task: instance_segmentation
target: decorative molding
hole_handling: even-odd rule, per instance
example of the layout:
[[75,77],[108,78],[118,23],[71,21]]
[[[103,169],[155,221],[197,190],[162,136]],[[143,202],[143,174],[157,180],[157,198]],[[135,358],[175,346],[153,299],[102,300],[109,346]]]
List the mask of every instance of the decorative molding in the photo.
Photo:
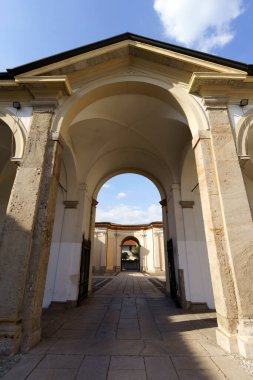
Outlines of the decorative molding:
[[63,149],[64,147],[64,143],[62,138],[59,133],[60,132],[57,132],[51,131],[50,135],[50,139],[51,141],[55,141],[59,143],[60,144]]
[[179,183],[175,183],[171,184],[171,186],[170,191],[173,192],[173,190],[180,190],[181,187]]
[[202,98],[202,102],[206,110],[226,110],[228,105],[229,99],[228,97],[220,96],[205,96]]
[[188,89],[189,93],[194,94],[199,94],[204,91],[202,90],[209,89],[210,92],[210,87],[212,87],[212,90],[219,89],[224,86],[228,87],[236,87],[239,85],[246,85],[247,72],[235,73],[228,73],[206,72],[194,72],[191,78]]
[[192,142],[192,149],[194,149],[198,143],[200,141],[198,140],[205,139],[211,139],[211,134],[210,130],[199,130],[195,136],[193,137]]
[[110,231],[117,230],[118,232],[123,230],[124,231],[145,231],[150,230],[153,228],[163,228],[163,223],[161,222],[152,222],[148,224],[136,225],[130,225],[116,224],[108,222],[96,222],[95,224],[95,228],[107,228],[109,232]]
[[10,160],[12,162],[18,166],[20,166],[22,162],[22,158],[20,157],[11,157]]
[[77,201],[65,200],[63,203],[66,209],[76,209],[79,202]]
[[180,204],[182,208],[193,208],[193,207],[195,203],[194,201],[179,201],[179,205]]
[[33,111],[36,112],[54,112],[54,111],[58,106],[58,100],[52,99],[54,100],[49,99],[47,100],[32,100],[30,103],[33,108]]
[[242,169],[245,167],[246,163],[250,160],[250,156],[248,155],[238,155],[239,163]]

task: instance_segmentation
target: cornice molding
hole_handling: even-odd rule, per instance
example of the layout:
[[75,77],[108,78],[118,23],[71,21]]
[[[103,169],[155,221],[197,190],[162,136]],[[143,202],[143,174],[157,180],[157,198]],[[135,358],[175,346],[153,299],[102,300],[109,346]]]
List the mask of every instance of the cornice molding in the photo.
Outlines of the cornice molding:
[[247,77],[247,73],[227,73],[207,72],[194,72],[189,83],[188,92],[194,94],[200,94],[200,90],[204,88],[205,86],[216,85],[214,86],[221,85],[231,85],[239,82],[243,82],[245,81]]
[[67,200],[63,201],[63,203],[65,207],[65,209],[76,209],[78,205],[79,202],[77,201],[70,200]]
[[0,81],[0,90],[6,90],[8,89],[12,91],[21,91],[31,94],[29,95],[33,98],[32,102],[41,101],[57,101],[64,96],[70,96],[72,93],[72,89],[68,79],[67,75],[43,76],[23,76],[21,75],[12,80],[8,80]]
[[204,96],[202,99],[203,107],[204,105],[205,110],[219,109],[220,110],[227,109],[229,101],[229,97],[223,96]]
[[193,207],[195,203],[194,201],[179,201],[179,203],[183,209],[186,208],[193,208]]

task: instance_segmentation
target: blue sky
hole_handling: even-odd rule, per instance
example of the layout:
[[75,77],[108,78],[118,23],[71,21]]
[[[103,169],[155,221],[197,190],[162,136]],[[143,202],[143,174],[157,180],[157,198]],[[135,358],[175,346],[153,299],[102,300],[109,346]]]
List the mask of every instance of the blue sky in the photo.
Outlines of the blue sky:
[[110,221],[108,222],[127,224],[127,223],[136,224],[147,223],[153,221],[158,221],[162,220],[161,209],[159,202],[161,199],[160,195],[155,185],[148,179],[140,175],[128,173],[115,176],[104,184],[99,192],[97,200],[100,202],[97,207],[96,220],[99,221]]
[[[253,12],[253,0],[247,0],[122,0],[45,0],[41,2],[34,0],[0,0],[2,14],[0,26],[0,72],[25,63],[128,31],[134,33],[161,40],[201,50],[208,50],[212,53],[248,63],[253,63],[253,46],[252,42],[253,26],[252,20]],[[208,47],[203,40],[208,42]]]
[[[41,2],[34,0],[0,0],[1,12],[0,35],[0,72],[29,62],[119,34],[127,31],[148,37],[199,50],[247,63],[253,63],[253,45],[252,41],[253,31],[253,0],[119,0],[45,0]],[[158,217],[159,197],[153,186],[149,187],[145,179],[143,183],[128,175],[124,180],[122,175],[113,179],[109,182],[110,186],[102,189],[99,195],[100,204],[97,209],[97,215],[104,219],[110,216],[113,222],[149,222]],[[132,182],[138,183],[138,190],[134,196],[132,190]],[[135,220],[122,220],[122,213],[131,219],[131,215],[135,215]],[[121,199],[116,195],[120,193],[126,193]]]

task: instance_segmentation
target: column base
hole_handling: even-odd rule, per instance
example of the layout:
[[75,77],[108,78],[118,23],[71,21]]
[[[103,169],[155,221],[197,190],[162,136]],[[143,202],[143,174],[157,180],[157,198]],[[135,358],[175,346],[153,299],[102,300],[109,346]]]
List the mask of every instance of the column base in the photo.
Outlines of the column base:
[[253,359],[253,320],[249,319],[243,319],[239,321],[238,328],[238,332],[237,339],[239,352],[244,358],[249,359]]
[[238,348],[240,355],[247,359],[253,359],[253,337],[249,337],[245,336],[246,337],[238,336],[237,339],[238,344]]
[[20,323],[16,324],[15,322],[0,322],[0,355],[9,356],[9,355],[13,355],[20,351],[21,344],[22,338],[21,327]]
[[225,351],[229,353],[238,353],[237,337],[236,334],[228,334],[218,328],[216,330],[216,340],[218,345]]
[[28,352],[31,348],[35,346],[40,342],[41,338],[41,329],[39,329],[29,334],[26,334],[26,335],[23,340],[22,348],[22,352]]

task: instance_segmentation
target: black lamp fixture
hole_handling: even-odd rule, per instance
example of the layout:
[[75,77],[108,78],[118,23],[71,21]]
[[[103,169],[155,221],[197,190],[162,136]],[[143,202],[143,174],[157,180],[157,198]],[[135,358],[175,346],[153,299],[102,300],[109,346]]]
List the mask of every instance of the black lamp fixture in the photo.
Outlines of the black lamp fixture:
[[249,100],[247,99],[241,99],[240,104],[241,107],[249,105],[248,104]]
[[14,108],[18,110],[22,109],[21,108],[21,103],[18,101],[13,101],[13,108]]

